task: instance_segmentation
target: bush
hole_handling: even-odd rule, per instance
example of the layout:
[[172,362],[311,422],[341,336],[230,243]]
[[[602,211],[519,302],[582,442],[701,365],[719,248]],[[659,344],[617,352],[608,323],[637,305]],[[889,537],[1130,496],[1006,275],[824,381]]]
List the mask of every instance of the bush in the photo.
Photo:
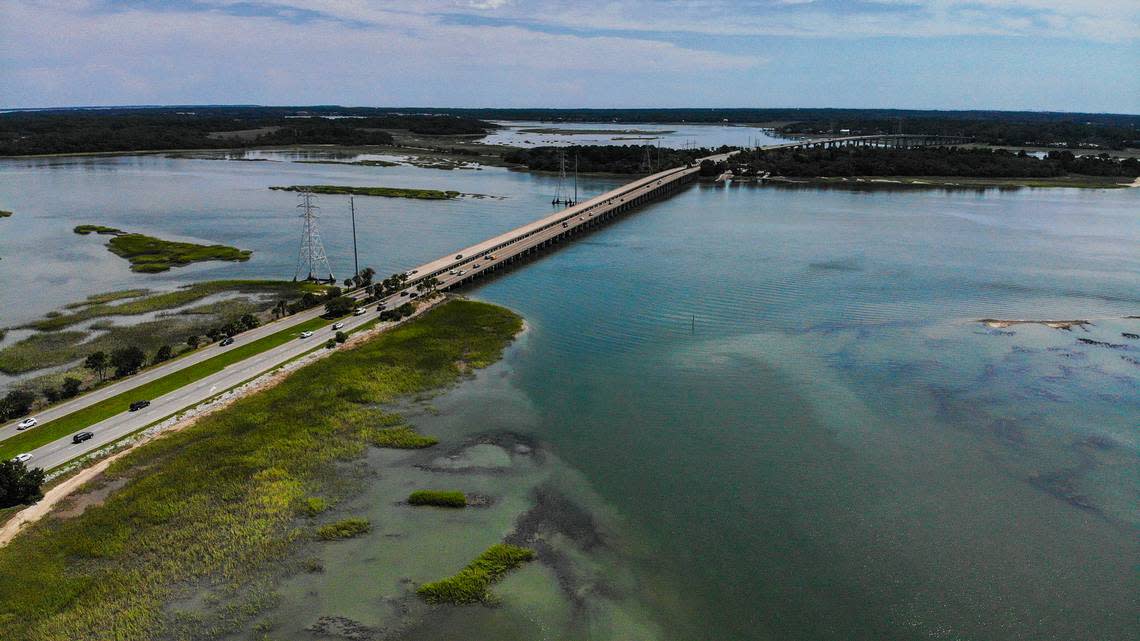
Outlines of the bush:
[[337,331],[335,335],[335,341],[338,343],[345,343],[348,338],[348,334],[342,331]]
[[24,463],[11,460],[0,462],[0,509],[18,505],[37,503],[42,497],[41,486],[44,480],[44,470],[37,468],[29,470]]
[[334,349],[337,345],[337,341],[333,338],[329,338],[325,345],[326,350],[327,349]]
[[187,344],[190,349],[195,349],[199,346],[200,342],[200,338],[196,335],[192,335],[187,338],[186,341]]
[[508,544],[496,544],[484,551],[478,558],[455,575],[438,581],[423,584],[417,590],[417,594],[430,603],[467,604],[492,600],[489,588],[492,583],[498,581],[509,571],[534,558],[535,554],[533,550]]
[[35,395],[31,392],[23,390],[10,390],[3,399],[0,399],[0,415],[7,419],[20,417],[26,414],[31,408],[35,399]]
[[329,506],[328,501],[320,497],[307,497],[300,502],[299,511],[306,516],[313,517],[325,511]]
[[465,493],[458,491],[419,490],[411,493],[406,501],[411,505],[424,505],[441,507],[458,508],[466,507],[467,503]]
[[81,380],[73,377],[66,377],[63,381],[60,392],[62,398],[71,398],[77,396],[80,390],[82,384]]
[[369,531],[371,528],[370,522],[366,519],[360,518],[350,518],[322,526],[317,529],[317,536],[323,540],[339,540],[356,537]]
[[153,359],[153,363],[160,363],[169,360],[173,357],[173,351],[170,345],[162,345],[156,353]]
[[352,312],[356,306],[356,301],[350,297],[344,296],[338,296],[328,300],[325,304],[326,314],[331,317],[343,316]]

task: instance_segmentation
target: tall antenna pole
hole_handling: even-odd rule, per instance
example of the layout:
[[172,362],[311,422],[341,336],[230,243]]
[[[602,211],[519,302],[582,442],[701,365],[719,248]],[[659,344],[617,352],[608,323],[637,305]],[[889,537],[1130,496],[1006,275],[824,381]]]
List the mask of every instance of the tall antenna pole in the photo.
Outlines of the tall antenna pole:
[[350,195],[350,207],[352,224],[353,240],[354,262],[354,278],[360,274],[358,262],[357,242],[356,233],[354,201],[353,196]]

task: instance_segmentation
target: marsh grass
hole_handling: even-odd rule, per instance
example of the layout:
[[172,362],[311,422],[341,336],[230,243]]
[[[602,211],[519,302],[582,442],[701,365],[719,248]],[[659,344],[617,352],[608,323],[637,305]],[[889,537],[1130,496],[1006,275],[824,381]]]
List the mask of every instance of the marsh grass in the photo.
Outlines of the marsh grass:
[[294,185],[285,187],[281,186],[271,186],[271,190],[306,192],[318,194],[334,194],[355,195],[433,200],[443,200],[456,198],[460,196],[462,192],[426,189],[380,187],[359,187],[328,185]]
[[[192,426],[129,452],[106,471],[108,481],[123,477],[129,481],[100,504],[66,521],[49,517],[32,525],[0,552],[0,625],[6,641],[135,641],[176,637],[176,616],[165,607],[187,584],[211,586],[225,599],[240,592],[276,563],[301,553],[311,531],[296,507],[304,497],[326,496],[335,483],[336,462],[359,458],[369,445],[359,420],[374,420],[372,406],[460,380],[457,361],[492,362],[521,327],[520,318],[505,309],[477,302],[454,301],[354,348],[341,350],[302,368],[276,386],[205,417]],[[496,553],[479,565],[479,584],[488,583],[524,558],[527,553]],[[258,614],[252,605],[231,615],[247,622]]]
[[66,309],[76,309],[98,304],[110,303],[119,300],[130,298],[137,298],[150,294],[152,290],[146,289],[127,289],[90,295],[85,300],[68,304],[63,307]]
[[352,538],[366,533],[371,530],[371,524],[367,519],[361,518],[348,518],[339,521],[321,526],[316,531],[317,537],[326,541]]
[[461,605],[482,602],[493,602],[494,598],[490,591],[490,585],[501,579],[510,571],[535,558],[535,553],[532,549],[501,543],[490,547],[471,563],[455,575],[438,581],[426,583],[417,588],[417,593],[428,603],[445,603]]
[[74,233],[82,235],[87,235],[93,233],[104,235],[116,235],[124,233],[123,231],[116,228],[101,225],[87,224],[77,225],[73,230]]
[[395,427],[383,428],[368,427],[361,431],[362,436],[372,445],[379,447],[402,449],[422,449],[436,445],[438,441],[436,437],[422,435],[415,431],[412,427],[404,425]]
[[[93,297],[88,298],[91,303],[82,303],[83,307],[72,313],[39,320],[20,327],[43,331],[55,331],[90,319],[118,315],[135,315],[179,307],[212,295],[228,292],[275,294],[282,296],[299,296],[307,292],[321,290],[320,286],[309,283],[297,283],[286,281],[244,280],[220,280],[197,283],[171,291],[147,295],[142,297],[130,296],[132,300],[112,305],[103,300],[92,301]],[[114,296],[118,298],[129,298],[120,291],[96,296]]]
[[459,491],[427,490],[418,490],[411,493],[407,500],[407,504],[418,506],[431,506],[453,508],[463,508],[467,506],[467,502],[465,494]]

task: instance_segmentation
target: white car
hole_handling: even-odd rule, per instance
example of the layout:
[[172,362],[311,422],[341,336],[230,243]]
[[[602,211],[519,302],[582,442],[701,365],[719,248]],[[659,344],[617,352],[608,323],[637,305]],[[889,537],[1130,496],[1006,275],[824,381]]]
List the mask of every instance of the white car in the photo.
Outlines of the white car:
[[454,275],[458,272],[457,271],[453,269],[448,271],[449,275]]
[[38,423],[37,419],[33,417],[28,417],[21,421],[17,425],[17,430],[24,430],[36,426]]
[[467,273],[467,271],[465,270],[461,270],[458,275],[461,276]]
[[311,331],[304,331],[299,334],[300,338],[307,338],[311,336],[312,336],[313,332]]
[[16,456],[12,461],[24,463],[28,461],[33,458],[33,455],[29,453],[21,453]]
[[338,330],[344,327],[344,322],[338,322],[332,325],[332,330]]
[[367,312],[365,308],[359,308],[354,310],[353,314],[354,316],[358,316],[362,315]]

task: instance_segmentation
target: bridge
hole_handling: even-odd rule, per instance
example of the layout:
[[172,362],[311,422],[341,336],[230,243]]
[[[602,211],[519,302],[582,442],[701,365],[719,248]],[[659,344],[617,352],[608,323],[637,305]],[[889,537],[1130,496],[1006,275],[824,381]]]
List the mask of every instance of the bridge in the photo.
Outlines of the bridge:
[[845,147],[873,147],[906,149],[922,147],[960,145],[972,142],[972,138],[961,136],[914,134],[882,134],[880,135],[866,135],[835,137],[820,139],[805,139],[786,143],[757,147],[761,150],[808,149],[825,149]]
[[[693,166],[671,168],[642,178],[477,244],[419,266],[407,272],[409,288],[430,278],[438,279],[438,290],[447,290],[470,282],[579,234],[589,231],[649,202],[668,196],[695,180],[702,160],[726,161],[735,151],[699,159]],[[836,137],[795,141],[757,147],[761,150],[838,148],[858,146],[865,147],[910,148],[964,144],[971,140],[965,137],[916,134],[885,134]]]

